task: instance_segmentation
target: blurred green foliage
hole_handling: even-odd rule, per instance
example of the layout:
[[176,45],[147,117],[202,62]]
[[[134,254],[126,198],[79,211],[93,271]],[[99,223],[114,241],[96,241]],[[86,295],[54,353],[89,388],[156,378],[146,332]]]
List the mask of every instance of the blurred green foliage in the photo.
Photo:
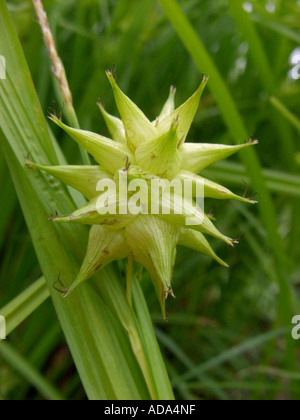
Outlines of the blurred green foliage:
[[[178,399],[300,399],[299,344],[276,329],[285,327],[277,316],[282,296],[277,282],[274,257],[267,240],[267,234],[258,209],[230,202],[206,201],[206,211],[213,209],[219,227],[228,235],[238,238],[243,230],[246,234],[241,244],[233,250],[214,240],[213,246],[230,265],[230,269],[222,268],[202,256],[185,249],[179,249],[174,278],[175,301],[168,301],[169,323],[165,324],[161,318],[153,289],[147,276],[143,272],[143,286]],[[257,150],[262,166],[265,170],[278,220],[280,233],[288,260],[285,274],[295,303],[286,312],[297,310],[300,280],[300,222],[299,131],[283,111],[269,100],[273,95],[292,113],[294,118],[299,119],[300,71],[295,70],[291,79],[291,55],[300,44],[299,20],[300,16],[300,0],[266,0],[246,1],[243,5],[255,27],[263,49],[264,57],[271,72],[269,81],[261,73],[262,66],[255,59],[255,52],[251,51],[247,35],[236,21],[234,0],[180,0],[178,3],[199,35],[230,90],[249,133],[260,140]],[[104,103],[108,111],[116,113],[113,97],[104,70],[116,66],[119,84],[152,120],[158,115],[160,105],[167,97],[170,85],[175,84],[178,90],[177,103],[183,102],[198,86],[200,78],[199,71],[158,4],[153,0],[44,0],[60,56],[64,61],[81,127],[107,135],[107,131],[96,104],[98,98]],[[9,341],[26,360],[52,382],[68,399],[85,399],[84,393],[50,301],[46,301],[10,336]],[[0,155],[0,180],[2,188],[0,206],[0,308],[40,277],[41,273],[4,159]],[[55,85],[46,51],[30,0],[8,1],[45,114],[55,100],[57,109],[63,107],[57,98]],[[194,141],[234,143],[208,85],[189,138]],[[16,373],[10,365],[0,359],[0,399],[42,399],[25,377]],[[223,183],[238,193],[243,193],[247,176],[237,157],[208,171],[210,178]],[[73,164],[80,162],[79,151],[71,140],[51,127],[57,135],[69,162]],[[252,341],[261,336],[262,341]]]

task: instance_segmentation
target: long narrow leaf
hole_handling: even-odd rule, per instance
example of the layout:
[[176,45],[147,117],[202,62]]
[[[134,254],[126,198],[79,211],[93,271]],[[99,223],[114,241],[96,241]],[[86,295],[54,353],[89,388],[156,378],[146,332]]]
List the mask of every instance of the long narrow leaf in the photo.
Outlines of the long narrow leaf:
[[[210,76],[210,81],[209,86],[215,98],[222,113],[224,119],[232,135],[237,143],[248,138],[249,135],[230,92],[213,61],[202,42],[175,0],[158,0],[182,41],[201,73],[205,73]],[[293,293],[284,271],[284,267],[288,268],[288,261],[282,239],[279,234],[277,217],[273,203],[263,175],[261,166],[257,156],[256,151],[252,149],[245,152],[241,152],[241,156],[249,174],[254,188],[260,195],[260,200],[259,204],[262,219],[268,234],[268,242],[276,257],[278,281],[281,288],[281,301],[280,316],[283,320],[287,321],[290,317],[293,310]]]
[[[46,175],[28,169],[25,165],[25,159],[29,151],[34,162],[42,162],[47,165],[57,165],[58,161],[53,142],[50,136],[35,92],[24,56],[4,0],[0,0],[0,54],[6,57],[7,69],[7,79],[0,81],[0,110],[1,143],[33,241],[37,255],[60,321],[85,388],[90,399],[136,399],[145,398],[148,393],[136,360],[132,352],[122,353],[123,339],[119,338],[123,333],[122,325],[114,319],[104,302],[97,298],[90,284],[83,285],[79,292],[75,291],[67,300],[63,300],[53,286],[59,278],[68,286],[74,281],[78,272],[87,241],[87,229],[79,226],[57,226],[48,221],[50,213],[56,210],[64,214],[74,210],[74,204],[66,188]],[[120,363],[120,354],[124,354],[124,363]],[[109,283],[109,275],[103,273],[107,280]],[[110,363],[105,359],[110,353]]]
[[32,385],[47,399],[57,401],[64,400],[64,397],[58,392],[56,390],[53,385],[46,380],[32,365],[15,350],[9,343],[1,342],[0,345],[0,356],[18,373],[26,380]]
[[44,278],[41,278],[28,288],[22,293],[3,308],[0,310],[0,314],[5,318],[6,322],[6,334],[7,336],[18,326],[41,305],[49,296],[49,292]]

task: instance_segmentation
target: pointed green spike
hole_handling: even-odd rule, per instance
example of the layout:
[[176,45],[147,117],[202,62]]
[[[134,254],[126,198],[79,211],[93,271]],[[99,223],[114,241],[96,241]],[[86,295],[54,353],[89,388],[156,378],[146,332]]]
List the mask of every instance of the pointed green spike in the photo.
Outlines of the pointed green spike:
[[117,84],[111,71],[107,71],[106,73],[113,90],[117,106],[121,116],[126,132],[127,140],[130,144],[134,150],[142,143],[152,138],[157,136],[157,130],[151,123],[141,110],[121,91]]
[[[159,114],[158,120],[162,120],[164,118],[169,116],[175,109],[175,102],[176,88],[175,86],[171,86],[169,96],[162,110],[160,116]],[[157,121],[156,119],[155,124]]]
[[199,207],[187,200],[182,200],[182,197],[172,194],[165,194],[161,202],[161,211],[156,215],[160,218],[164,219],[170,223],[174,223],[180,226],[192,229],[217,238],[222,240],[230,246],[233,247],[236,241],[224,235],[217,229],[209,218],[200,207]]
[[124,230],[111,230],[101,226],[92,226],[90,232],[87,253],[77,278],[68,291],[67,296],[77,287],[82,283],[94,275],[98,271],[102,269],[112,262],[117,260],[121,260],[125,258],[129,255],[129,248],[126,241]]
[[163,178],[169,178],[177,173],[181,165],[181,155],[178,149],[178,130],[179,124],[178,120],[174,120],[171,125],[168,132],[156,138],[144,143],[137,148],[135,155],[137,163],[143,168]]
[[154,216],[149,215],[145,216],[141,215],[126,227],[125,232],[128,243],[134,255],[135,260],[144,266],[147,270],[152,280],[158,296],[164,318],[166,317],[165,308],[165,301],[168,296],[174,296],[171,285],[171,281],[173,273],[176,251],[176,247],[179,232],[177,227]]
[[258,144],[258,140],[250,141],[242,145],[232,146],[216,144],[194,143],[187,143],[182,146],[180,150],[182,154],[182,162],[181,169],[186,170],[197,173],[209,166],[232,155],[237,152],[248,147]]
[[163,134],[167,132],[171,124],[174,119],[178,119],[179,121],[178,133],[180,144],[183,144],[185,141],[195,116],[198,109],[200,100],[204,89],[208,81],[208,78],[204,77],[203,78],[200,86],[191,98],[188,99],[184,104],[167,116],[157,122],[156,126],[158,130],[159,134]]
[[206,239],[202,233],[195,231],[191,229],[182,228],[180,232],[179,241],[179,245],[181,245],[190,248],[216,260],[221,266],[229,267],[229,265],[217,256]]
[[[127,214],[118,214],[120,205],[115,193],[106,192],[94,198],[84,206],[80,208],[70,215],[61,217],[57,215],[49,220],[60,223],[76,223],[90,225],[101,225],[114,230],[117,229],[122,229],[136,217],[135,215]],[[107,201],[107,205],[100,207],[103,205],[103,201]],[[101,210],[105,210],[106,214],[101,214]]]
[[102,179],[111,179],[111,175],[107,171],[102,170],[100,166],[44,166],[28,161],[26,163],[28,167],[32,168],[36,168],[44,171],[52,175],[64,183],[74,188],[82,193],[87,198],[90,200],[97,195],[99,195],[99,192],[97,192],[97,186],[98,182]]
[[64,124],[56,116],[51,116],[51,120],[59,126],[94,157],[101,166],[109,172],[113,174],[119,169],[125,168],[126,162],[134,163],[134,158],[132,154],[126,146],[95,133],[87,131],[72,128]]
[[247,203],[256,204],[257,202],[251,199],[239,196],[235,194],[228,189],[214,182],[193,173],[188,171],[180,171],[175,177],[181,180],[189,180],[193,181],[194,188],[193,189],[193,195],[195,198],[196,192],[196,188],[197,184],[204,187],[204,198],[227,199],[232,199],[240,201]]
[[97,103],[98,106],[102,114],[108,129],[112,137],[112,139],[118,142],[127,145],[125,129],[122,120],[110,114],[106,111],[104,107],[101,103]]

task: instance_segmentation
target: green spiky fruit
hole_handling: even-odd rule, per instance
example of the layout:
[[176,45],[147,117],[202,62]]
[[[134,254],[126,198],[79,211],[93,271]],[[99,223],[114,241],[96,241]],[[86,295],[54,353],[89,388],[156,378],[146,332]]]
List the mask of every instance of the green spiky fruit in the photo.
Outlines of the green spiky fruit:
[[[236,146],[219,145],[199,143],[186,143],[186,139],[199,105],[200,98],[207,82],[205,76],[195,94],[176,110],[175,107],[175,88],[171,88],[170,95],[159,117],[152,123],[143,113],[119,88],[112,73],[108,71],[107,75],[112,87],[121,119],[112,116],[105,111],[102,105],[98,104],[113,139],[94,133],[68,127],[53,114],[50,118],[94,157],[98,165],[92,166],[45,167],[28,161],[29,165],[48,172],[65,183],[83,193],[90,202],[67,217],[54,217],[52,221],[87,224],[91,226],[88,250],[80,271],[69,292],[113,261],[126,258],[130,255],[147,269],[155,287],[164,316],[165,314],[165,299],[173,293],[171,284],[177,245],[183,245],[213,258],[221,265],[228,266],[213,251],[204,234],[213,236],[222,240],[232,246],[234,241],[218,231],[210,219],[201,209],[184,202],[181,213],[175,210],[181,206],[179,195],[169,194],[168,203],[157,203],[162,210],[158,215],[143,211],[136,215],[120,211],[124,203],[97,188],[99,181],[106,180],[113,182],[121,174],[126,173],[129,180],[143,180],[149,183],[154,179],[159,180],[177,181],[183,184],[188,179],[195,188],[199,184],[204,185],[204,197],[220,199],[234,199],[253,204],[253,200],[238,196],[224,187],[202,177],[198,173],[208,166],[233,154],[238,151],[254,145],[256,141]],[[200,221],[190,226],[186,226],[186,218],[192,215]],[[163,208],[169,203],[173,210],[169,215]],[[104,211],[99,211],[99,202],[103,198]],[[115,211],[107,212],[107,202]]]

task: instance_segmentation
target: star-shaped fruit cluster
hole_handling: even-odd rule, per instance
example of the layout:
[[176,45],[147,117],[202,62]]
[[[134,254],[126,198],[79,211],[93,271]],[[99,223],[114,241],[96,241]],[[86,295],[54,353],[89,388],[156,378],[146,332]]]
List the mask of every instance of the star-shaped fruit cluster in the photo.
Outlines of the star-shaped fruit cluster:
[[[153,282],[164,316],[166,298],[173,293],[171,284],[176,255],[177,245],[183,245],[215,259],[220,265],[228,266],[215,254],[204,234],[219,238],[232,247],[236,241],[221,233],[201,207],[183,200],[178,194],[170,194],[169,199],[173,212],[163,212],[165,202],[159,203],[161,211],[157,214],[153,214],[142,206],[139,214],[126,213],[118,210],[124,205],[116,194],[110,197],[107,191],[99,191],[99,182],[105,180],[117,181],[118,177],[125,172],[129,181],[142,179],[148,183],[154,179],[158,180],[179,181],[183,185],[187,180],[193,185],[192,194],[196,197],[197,186],[202,187],[203,198],[226,199],[234,199],[249,203],[254,203],[253,199],[238,196],[226,188],[199,175],[203,169],[241,150],[254,145],[258,141],[253,141],[235,146],[205,143],[187,143],[186,139],[199,105],[200,99],[208,80],[204,76],[198,90],[179,108],[175,109],[175,97],[176,89],[172,86],[169,97],[158,118],[152,123],[143,113],[119,88],[111,71],[107,71],[108,80],[111,84],[121,119],[108,114],[102,105],[98,104],[111,135],[111,139],[95,133],[69,127],[54,115],[49,117],[82,147],[93,156],[98,165],[90,166],[66,166],[46,167],[30,162],[30,166],[46,171],[66,184],[80,191],[88,200],[87,204],[65,217],[53,217],[53,222],[77,223],[91,225],[87,253],[77,278],[66,294],[71,293],[74,289],[113,261],[124,259],[130,256],[147,270]],[[191,216],[200,222],[187,226],[186,222]],[[180,202],[181,214],[175,210]],[[99,198],[103,205],[103,209],[99,208]],[[110,205],[114,212],[107,212]],[[153,203],[149,197],[149,206]],[[129,191],[129,197],[134,194]]]

